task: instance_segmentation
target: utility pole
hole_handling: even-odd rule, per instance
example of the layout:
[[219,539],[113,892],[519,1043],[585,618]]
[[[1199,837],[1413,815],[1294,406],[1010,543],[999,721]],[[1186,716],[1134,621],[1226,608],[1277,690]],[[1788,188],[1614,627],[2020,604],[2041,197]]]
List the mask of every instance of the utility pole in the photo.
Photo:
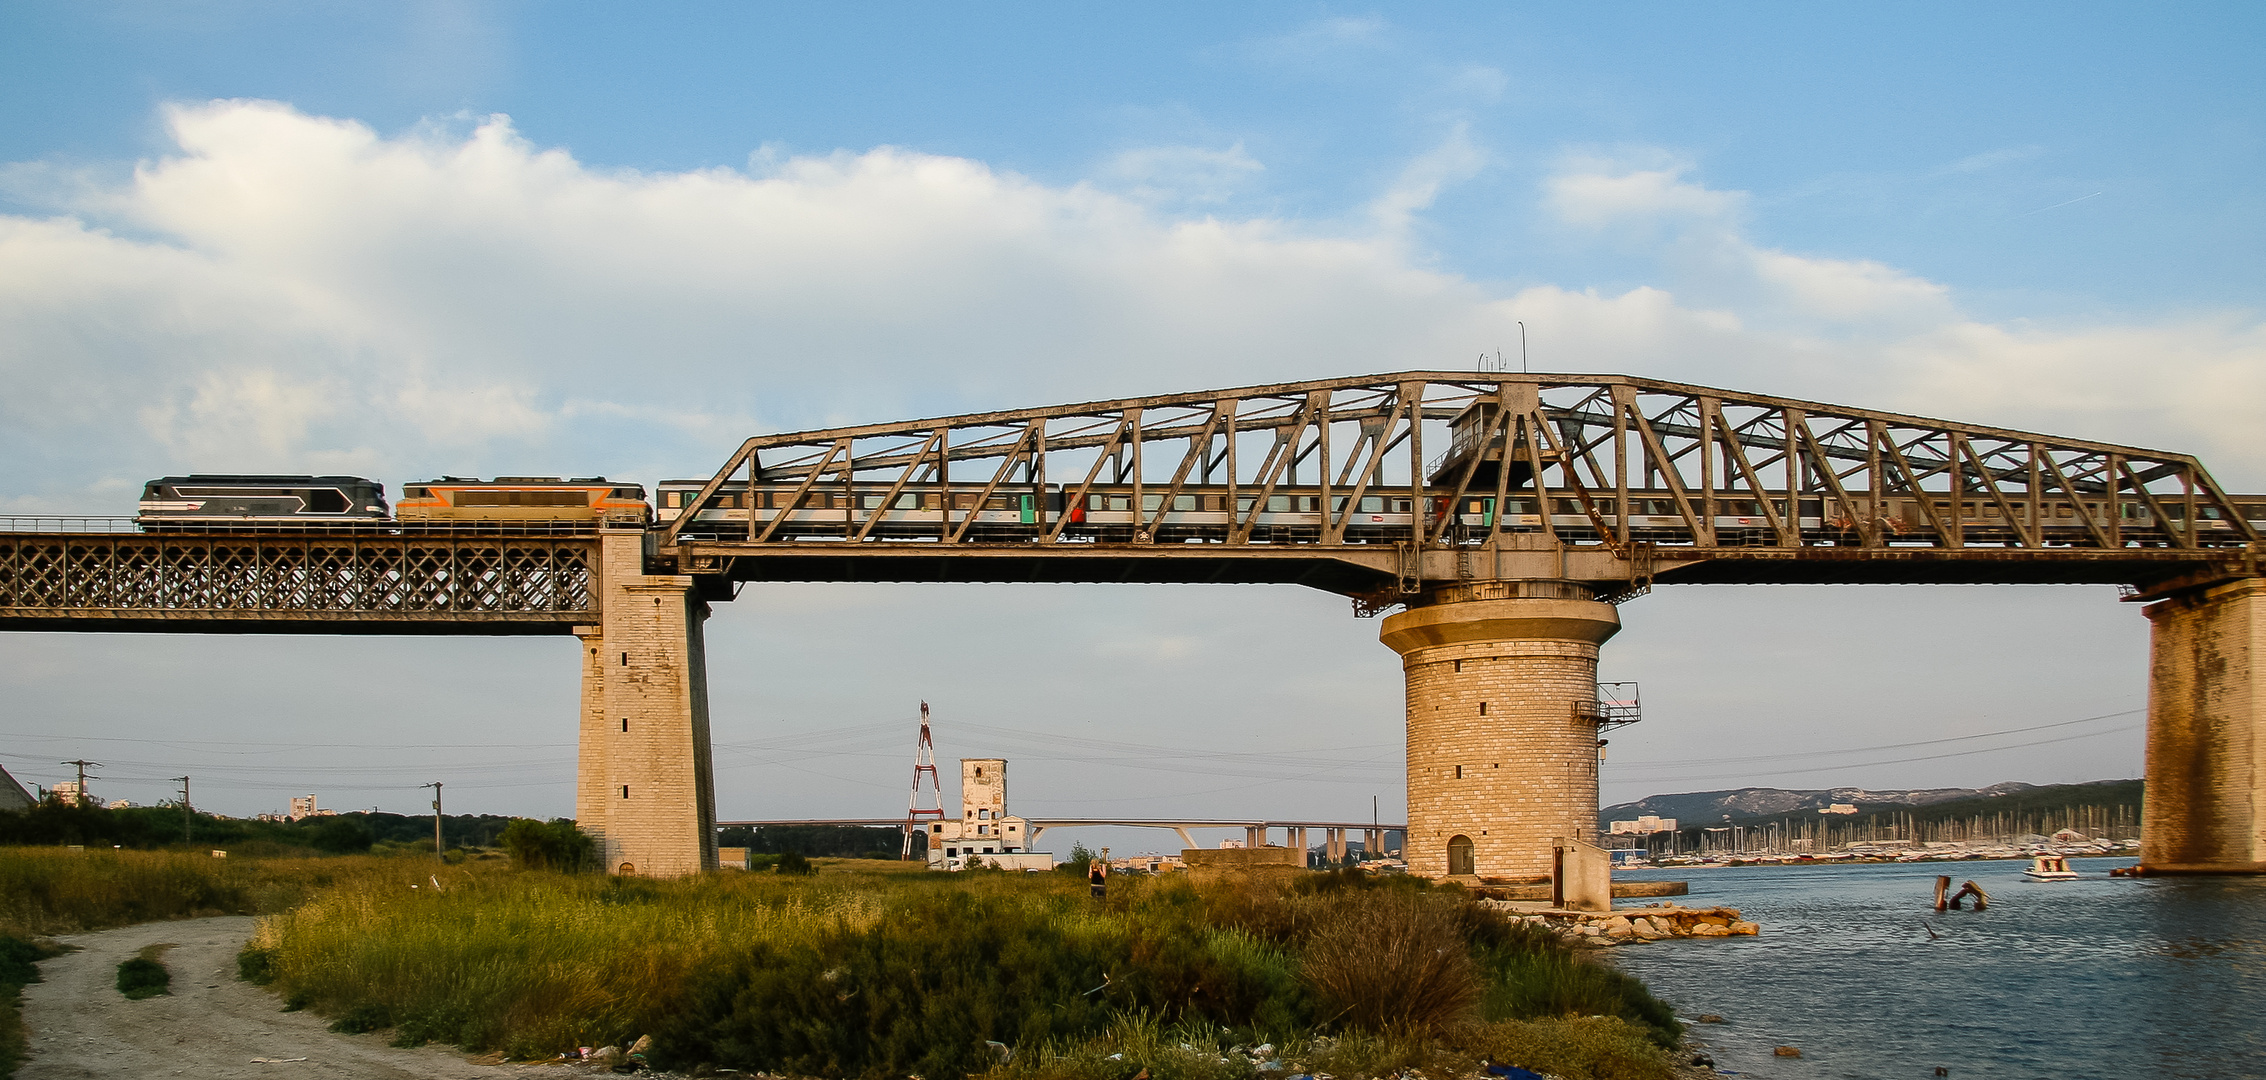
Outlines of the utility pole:
[[436,781],[421,786],[433,788],[435,794],[431,804],[434,814],[434,830],[436,857],[445,860],[442,836],[442,782]]
[[193,812],[190,794],[190,776],[184,776],[172,779],[181,785],[182,804],[184,811],[184,834],[185,842],[193,842]]
[[77,786],[74,804],[80,806],[86,805],[87,791],[85,786],[87,778],[86,771],[88,767],[101,767],[103,763],[89,761],[82,759],[75,759],[59,763],[77,766]]

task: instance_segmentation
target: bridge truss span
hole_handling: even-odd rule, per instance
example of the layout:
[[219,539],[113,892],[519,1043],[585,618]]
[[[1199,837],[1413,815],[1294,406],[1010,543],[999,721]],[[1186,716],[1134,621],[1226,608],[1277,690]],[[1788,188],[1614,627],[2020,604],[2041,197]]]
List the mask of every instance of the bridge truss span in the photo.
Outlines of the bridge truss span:
[[394,634],[563,634],[597,619],[591,537],[464,535],[406,535],[344,530],[337,532],[149,533],[0,533],[0,622],[17,629]]
[[2190,455],[1623,376],[1409,372],[770,435],[749,439],[710,479],[661,484],[659,552],[666,566],[745,579],[1296,581],[1359,596],[1412,593],[1460,580],[1515,576],[1618,582],[1624,590],[1653,581],[2102,581],[2144,585],[2245,569],[2266,502],[2227,494]]

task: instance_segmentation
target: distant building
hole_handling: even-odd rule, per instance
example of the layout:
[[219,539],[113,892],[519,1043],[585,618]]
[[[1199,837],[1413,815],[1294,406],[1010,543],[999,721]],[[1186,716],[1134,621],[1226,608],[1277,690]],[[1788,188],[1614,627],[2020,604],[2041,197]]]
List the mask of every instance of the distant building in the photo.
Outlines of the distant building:
[[963,817],[929,823],[927,858],[930,869],[953,870],[966,869],[977,862],[1006,869],[1052,869],[1052,855],[1027,851],[1028,821],[1005,813],[1005,759],[961,759]]
[[113,810],[120,810],[132,808],[136,805],[132,801],[125,799],[117,799],[111,801],[107,804],[107,808]]
[[59,781],[50,791],[62,803],[75,806],[84,805],[90,797],[77,780]]
[[323,816],[332,816],[336,814],[335,810],[317,809],[317,796],[311,793],[303,797],[291,797],[290,802],[290,810],[285,819],[295,823],[308,817]]
[[1222,839],[1218,845],[1220,849],[1240,849],[1246,847],[1246,841],[1238,839]]
[[36,799],[19,784],[4,768],[0,768],[0,811],[28,809],[36,805]]
[[1614,821],[1610,823],[1609,833],[1615,835],[1645,835],[1655,833],[1677,831],[1677,819],[1645,815],[1634,820],[1624,821]]
[[1853,804],[1841,803],[1834,803],[1825,808],[1821,808],[1818,812],[1822,814],[1851,815],[1858,813],[1858,807]]

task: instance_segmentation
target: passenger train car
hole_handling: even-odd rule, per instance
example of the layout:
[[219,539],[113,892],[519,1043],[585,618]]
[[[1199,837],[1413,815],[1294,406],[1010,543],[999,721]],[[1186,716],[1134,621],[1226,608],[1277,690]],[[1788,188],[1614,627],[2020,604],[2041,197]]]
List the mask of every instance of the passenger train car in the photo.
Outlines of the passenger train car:
[[[1332,514],[1324,515],[1320,488],[1278,486],[1258,505],[1259,493],[1245,487],[1232,493],[1218,485],[1185,485],[1164,508],[1165,491],[1156,486],[1094,485],[1079,499],[1077,486],[1001,485],[986,494],[982,485],[907,484],[890,500],[891,485],[823,483],[796,497],[800,482],[756,483],[729,481],[697,512],[685,535],[733,538],[768,532],[772,540],[838,540],[855,535],[879,511],[867,539],[941,539],[947,526],[945,504],[952,506],[949,527],[972,541],[1019,542],[1059,530],[1063,539],[1090,542],[1216,542],[1226,539],[1235,521],[1249,517],[1256,542],[1313,542],[1342,514],[1348,543],[1390,543],[1411,539],[1416,501],[1405,489],[1365,493],[1346,515],[1349,492],[1339,488],[1330,495]],[[1447,516],[1449,539],[1471,539],[1495,529],[1535,533],[1547,527],[1572,542],[1595,542],[1621,528],[1621,506],[1614,495],[1552,495],[1547,501],[1531,496],[1467,495],[1459,501],[1430,493],[1422,499],[1422,520],[1429,532]],[[1906,494],[1884,498],[1879,523],[1891,544],[1931,542],[1932,520],[1960,522],[1963,541],[1970,545],[2017,544],[2030,508],[2013,497],[2011,515],[1993,499],[1925,498]],[[2112,521],[2124,543],[2166,545],[2183,525],[2180,506],[2167,506],[2168,521],[2158,522],[2146,504],[2127,495],[2120,500],[2043,498],[2038,508],[2038,530],[2048,544],[2091,546]],[[1779,541],[1761,499],[1720,495],[1707,507],[1696,493],[1685,493],[1696,514],[1711,520],[1718,545],[1769,546]],[[1630,491],[1627,508],[1630,540],[1689,545],[1694,539],[1673,491]],[[1783,497],[1768,509],[1791,520],[1805,543],[1855,543],[1858,523],[1820,497],[1802,497],[1790,508]],[[658,483],[656,520],[665,526],[684,514],[706,480],[666,480]],[[2239,544],[2240,532],[2214,507],[2198,507],[2195,533],[2202,543]],[[2266,500],[2236,503],[2255,527],[2266,528]]]
[[394,513],[402,522],[497,522],[588,524],[600,522],[641,526],[651,519],[643,485],[614,483],[603,477],[565,479],[554,477],[498,477],[491,481],[445,475],[439,479],[405,484]]
[[354,476],[194,474],[155,479],[146,483],[138,508],[137,521],[145,528],[201,528],[257,522],[285,521],[306,524],[361,524],[390,518],[382,483]]

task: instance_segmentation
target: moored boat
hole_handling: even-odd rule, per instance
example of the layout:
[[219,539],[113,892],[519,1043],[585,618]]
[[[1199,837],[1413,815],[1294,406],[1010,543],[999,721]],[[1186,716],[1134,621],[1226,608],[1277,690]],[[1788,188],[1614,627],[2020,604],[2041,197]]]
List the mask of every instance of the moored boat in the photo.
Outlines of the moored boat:
[[2066,857],[2055,855],[2039,855],[2033,857],[2030,868],[2023,872],[2023,876],[2028,880],[2045,881],[2076,880],[2081,876],[2068,868]]

